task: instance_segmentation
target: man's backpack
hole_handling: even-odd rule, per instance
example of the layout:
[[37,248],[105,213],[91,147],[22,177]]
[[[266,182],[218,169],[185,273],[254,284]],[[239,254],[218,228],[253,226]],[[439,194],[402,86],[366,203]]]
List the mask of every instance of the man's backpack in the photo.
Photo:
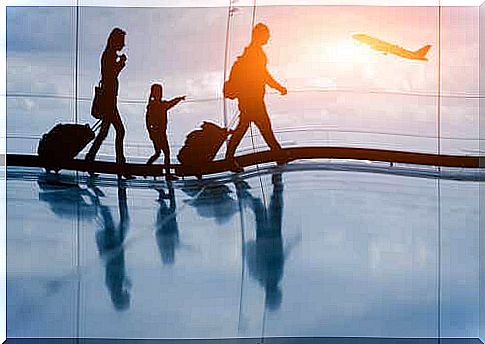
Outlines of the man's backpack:
[[177,157],[181,164],[187,167],[192,167],[203,168],[204,166],[212,161],[229,134],[229,131],[224,128],[219,126],[212,122],[204,121],[199,129],[194,130],[187,135],[184,145],[180,150]]
[[238,98],[244,83],[244,76],[247,62],[247,58],[245,52],[243,55],[239,56],[232,66],[231,69],[228,80],[224,82],[223,93],[224,97],[229,99],[233,99]]

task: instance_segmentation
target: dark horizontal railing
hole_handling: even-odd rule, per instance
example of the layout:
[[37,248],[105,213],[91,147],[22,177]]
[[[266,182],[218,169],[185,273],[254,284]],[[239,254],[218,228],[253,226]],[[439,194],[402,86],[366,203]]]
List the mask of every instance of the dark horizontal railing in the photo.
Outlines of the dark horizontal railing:
[[[378,161],[385,162],[445,167],[468,168],[476,168],[485,167],[485,157],[444,155],[375,149],[339,147],[297,147],[282,149],[285,153],[289,155],[291,160],[312,159],[344,159]],[[153,165],[148,165],[141,163],[126,163],[122,168],[114,162],[98,161],[89,163],[81,159],[74,159],[60,163],[55,166],[47,166],[35,155],[7,154],[6,162],[8,166],[41,167],[47,167],[54,170],[61,169],[113,174],[126,173],[135,175],[158,176],[163,175],[164,164]],[[230,167],[228,162],[224,160],[217,160],[207,164],[189,165],[173,164],[169,166],[178,175],[183,176],[213,174],[228,171]],[[239,164],[244,167],[278,161],[282,157],[271,151],[264,151],[242,155],[236,158]]]

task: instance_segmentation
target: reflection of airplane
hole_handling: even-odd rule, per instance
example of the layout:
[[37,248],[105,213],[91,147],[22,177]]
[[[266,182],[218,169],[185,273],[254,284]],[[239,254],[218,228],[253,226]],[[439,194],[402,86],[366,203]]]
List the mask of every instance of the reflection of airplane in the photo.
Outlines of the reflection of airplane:
[[431,45],[426,45],[417,51],[413,51],[407,50],[397,45],[394,45],[370,36],[365,34],[355,34],[351,36],[357,40],[363,43],[368,45],[375,50],[384,52],[384,54],[390,53],[407,59],[427,61],[426,55],[431,47]]

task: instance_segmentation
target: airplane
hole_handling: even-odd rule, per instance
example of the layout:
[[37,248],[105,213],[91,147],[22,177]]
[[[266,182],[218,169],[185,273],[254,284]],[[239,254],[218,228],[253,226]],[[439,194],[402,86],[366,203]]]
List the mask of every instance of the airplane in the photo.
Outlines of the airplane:
[[386,56],[388,53],[396,55],[403,58],[414,60],[428,61],[426,55],[431,47],[431,45],[426,45],[418,50],[414,51],[407,50],[397,45],[394,45],[370,36],[365,34],[355,34],[351,36],[360,42],[368,45],[375,50],[384,52]]

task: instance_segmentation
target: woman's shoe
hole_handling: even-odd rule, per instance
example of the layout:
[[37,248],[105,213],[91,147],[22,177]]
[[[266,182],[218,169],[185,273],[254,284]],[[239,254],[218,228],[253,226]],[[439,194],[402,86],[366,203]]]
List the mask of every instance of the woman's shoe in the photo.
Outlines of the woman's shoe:
[[136,177],[132,175],[128,174],[118,174],[118,179],[132,180],[137,178]]
[[166,176],[166,180],[169,181],[174,181],[179,179],[178,177],[172,174],[167,174]]

